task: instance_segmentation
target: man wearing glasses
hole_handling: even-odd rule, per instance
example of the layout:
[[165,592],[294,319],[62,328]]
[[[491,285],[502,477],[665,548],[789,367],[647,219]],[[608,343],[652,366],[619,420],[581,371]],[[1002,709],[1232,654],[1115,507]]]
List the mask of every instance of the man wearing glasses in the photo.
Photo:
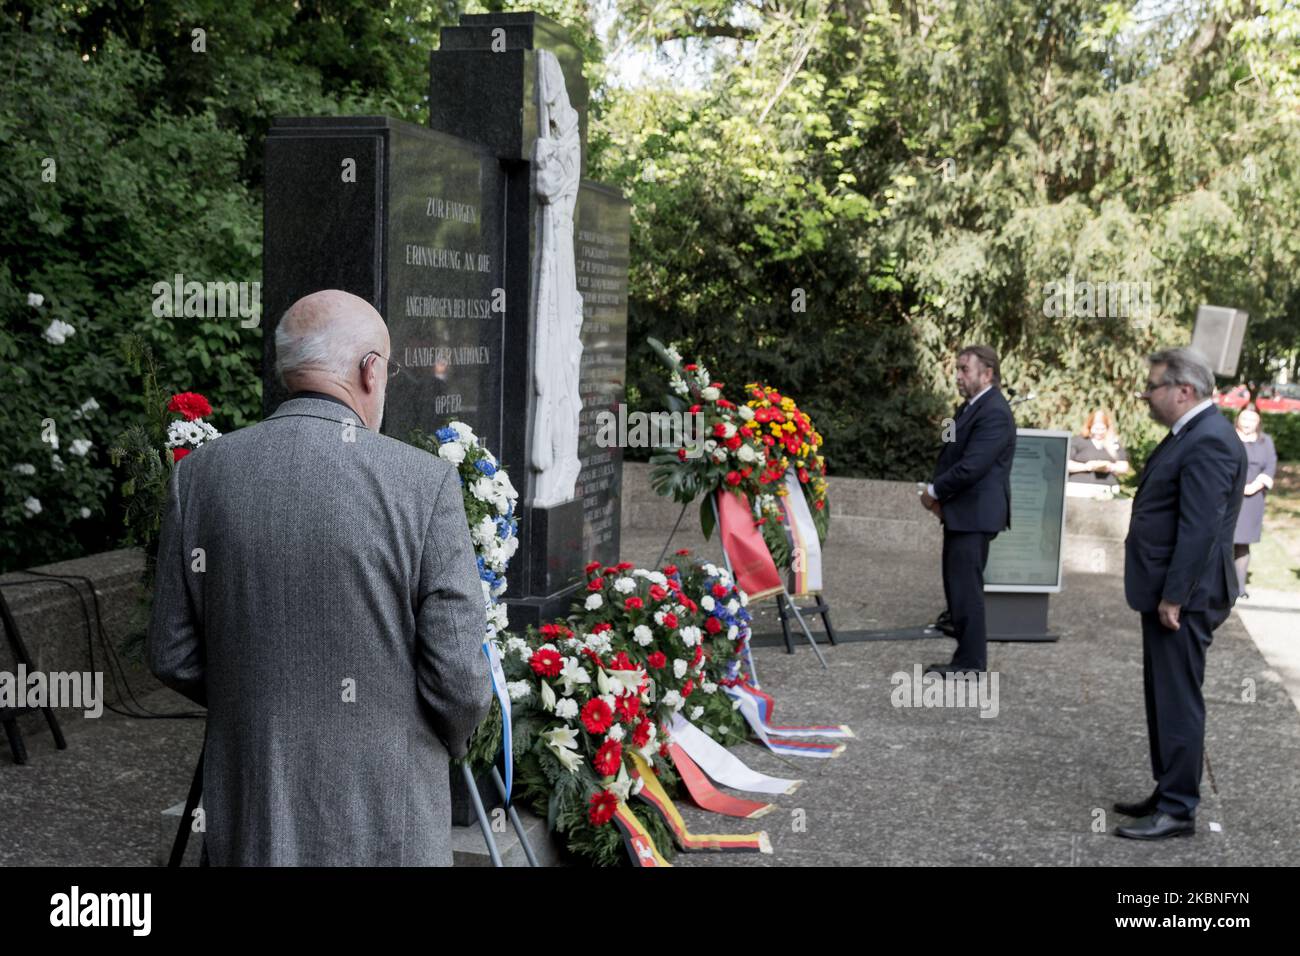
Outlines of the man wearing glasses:
[[1141,819],[1116,831],[1120,837],[1158,839],[1193,834],[1203,762],[1205,711],[1202,693],[1206,653],[1215,629],[1225,621],[1240,591],[1233,561],[1233,537],[1247,471],[1247,456],[1232,426],[1213,405],[1214,374],[1204,356],[1190,348],[1172,348],[1152,354],[1146,389],[1137,396],[1147,402],[1152,418],[1171,429],[1147,460],[1133,505],[1126,544],[1125,589],[1129,606],[1141,614],[1146,714],[1155,791],[1143,802],[1114,804],[1119,813]]
[[291,305],[275,330],[277,372],[291,396],[265,421],[203,445],[173,469],[158,556],[156,590],[149,632],[149,665],[162,682],[208,708],[202,783],[206,822],[204,853],[212,865],[451,865],[449,757],[462,757],[490,701],[483,594],[454,465],[379,432],[388,380],[396,372],[385,322],[366,301],[344,292],[326,289]]

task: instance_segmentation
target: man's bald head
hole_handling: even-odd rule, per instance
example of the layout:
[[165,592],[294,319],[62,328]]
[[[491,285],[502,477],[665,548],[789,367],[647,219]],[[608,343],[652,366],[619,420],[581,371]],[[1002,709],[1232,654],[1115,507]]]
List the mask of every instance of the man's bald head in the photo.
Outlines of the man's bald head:
[[348,400],[366,420],[369,427],[377,428],[382,413],[384,389],[388,374],[381,361],[371,358],[362,369],[362,358],[372,351],[387,359],[390,353],[390,341],[387,327],[379,313],[364,299],[340,290],[322,290],[299,299],[284,314],[276,330],[276,370],[281,381],[289,391],[318,391]]

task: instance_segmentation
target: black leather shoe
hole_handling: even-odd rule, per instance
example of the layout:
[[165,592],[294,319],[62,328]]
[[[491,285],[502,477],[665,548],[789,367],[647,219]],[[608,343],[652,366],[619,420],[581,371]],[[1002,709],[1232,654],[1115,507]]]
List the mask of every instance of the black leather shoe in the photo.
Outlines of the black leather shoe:
[[935,673],[941,676],[973,674],[979,675],[986,668],[979,668],[949,663],[936,663],[926,666],[926,673]]
[[952,666],[948,663],[932,663],[925,666],[924,672],[929,673],[933,672],[942,675]]
[[1195,833],[1195,819],[1180,819],[1164,812],[1158,811],[1130,825],[1118,827],[1115,832],[1120,837],[1145,840],[1156,840],[1179,836],[1188,836]]
[[1123,815],[1134,818],[1140,818],[1149,816],[1156,812],[1158,805],[1158,794],[1154,793],[1143,801],[1133,803],[1117,802],[1112,806],[1115,811]]

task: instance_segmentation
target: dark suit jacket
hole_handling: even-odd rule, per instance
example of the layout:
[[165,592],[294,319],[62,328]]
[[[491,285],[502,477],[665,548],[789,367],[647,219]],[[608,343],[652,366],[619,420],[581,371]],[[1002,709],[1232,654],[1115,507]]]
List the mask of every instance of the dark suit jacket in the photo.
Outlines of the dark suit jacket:
[[1125,591],[1129,607],[1140,612],[1155,612],[1162,598],[1191,611],[1231,607],[1240,592],[1233,562],[1233,536],[1246,480],[1247,456],[1231,424],[1212,406],[1186,423],[1177,436],[1169,435],[1153,453],[1143,469],[1126,540]]
[[945,442],[938,459],[932,482],[936,498],[942,506],[942,519],[946,529],[954,531],[996,533],[1010,527],[1010,473],[1014,456],[1016,433],[1015,421],[1009,405],[999,388],[995,387],[986,393],[956,421],[954,442]]

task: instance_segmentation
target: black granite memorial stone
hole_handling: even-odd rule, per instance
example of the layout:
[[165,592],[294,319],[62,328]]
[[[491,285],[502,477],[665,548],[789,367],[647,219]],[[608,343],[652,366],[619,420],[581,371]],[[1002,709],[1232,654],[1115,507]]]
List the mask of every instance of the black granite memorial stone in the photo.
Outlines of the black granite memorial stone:
[[383,431],[403,439],[415,428],[431,433],[453,418],[467,422],[506,466],[518,491],[520,548],[511,566],[506,596],[512,629],[565,615],[582,579],[582,566],[593,558],[608,564],[618,560],[622,448],[598,446],[596,416],[604,409],[616,414],[624,399],[630,206],[618,191],[582,179],[573,218],[574,271],[583,304],[578,477],[573,500],[549,507],[535,506],[535,474],[529,467],[535,409],[533,355],[534,292],[542,222],[531,158],[539,124],[538,78],[540,50],[555,54],[570,103],[579,115],[580,170],[585,166],[587,90],[580,52],[557,24],[533,13],[462,16],[460,25],[442,30],[441,48],[430,55],[430,130],[381,117],[276,119],[267,137],[264,246],[264,405],[269,412],[285,397],[273,374],[274,326],[289,304],[322,288],[342,288],[370,301],[389,324],[393,357],[403,370],[389,385]]

